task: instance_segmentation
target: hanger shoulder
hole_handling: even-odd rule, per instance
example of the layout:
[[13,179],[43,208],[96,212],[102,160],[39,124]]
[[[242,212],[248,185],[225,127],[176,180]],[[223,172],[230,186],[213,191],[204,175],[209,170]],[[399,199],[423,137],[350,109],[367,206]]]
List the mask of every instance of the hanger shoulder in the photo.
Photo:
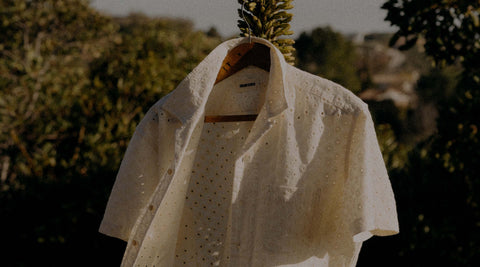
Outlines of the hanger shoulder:
[[252,65],[258,67],[267,71],[269,71],[270,67],[270,48],[262,44],[256,43],[245,43],[239,45],[235,47],[228,53],[223,62],[219,72],[216,79],[215,84],[231,76],[242,69],[248,66]]

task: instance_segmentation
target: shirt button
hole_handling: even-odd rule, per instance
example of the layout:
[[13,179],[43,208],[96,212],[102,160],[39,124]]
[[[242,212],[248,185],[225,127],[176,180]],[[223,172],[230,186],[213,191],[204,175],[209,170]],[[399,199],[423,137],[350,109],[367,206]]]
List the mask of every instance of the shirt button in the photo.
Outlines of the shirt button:
[[137,246],[137,241],[135,240],[133,240],[132,243],[133,246]]
[[148,209],[151,211],[152,211],[154,207],[152,206],[154,205],[149,205]]
[[171,175],[173,173],[172,169],[168,169],[167,171],[168,175]]

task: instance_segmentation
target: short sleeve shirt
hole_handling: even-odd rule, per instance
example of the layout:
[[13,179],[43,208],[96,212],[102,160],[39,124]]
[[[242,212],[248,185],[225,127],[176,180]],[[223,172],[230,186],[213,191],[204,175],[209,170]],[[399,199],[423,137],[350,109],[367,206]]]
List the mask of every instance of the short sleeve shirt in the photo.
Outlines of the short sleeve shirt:
[[[252,40],[271,47],[271,67],[269,72],[253,67],[248,67],[219,83],[214,84],[221,63],[230,49],[248,40],[240,38],[227,41],[220,45],[186,77],[174,91],[157,102],[148,112],[135,131],[119,170],[100,229],[102,233],[129,241],[121,265],[126,266],[355,266],[362,242],[374,235],[384,236],[398,233],[398,223],[394,197],[376,137],[372,120],[367,105],[349,91],[338,84],[302,71],[285,63],[282,55],[270,42],[257,38]],[[205,115],[234,115],[258,113],[256,121],[204,123]]]

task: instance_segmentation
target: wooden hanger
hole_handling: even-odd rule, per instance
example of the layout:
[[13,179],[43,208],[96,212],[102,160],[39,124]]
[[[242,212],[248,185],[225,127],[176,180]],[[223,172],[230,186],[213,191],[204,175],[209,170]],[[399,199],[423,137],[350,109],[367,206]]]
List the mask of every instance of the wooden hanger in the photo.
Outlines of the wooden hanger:
[[[270,71],[270,48],[260,43],[251,42],[242,44],[235,47],[226,55],[216,79],[215,84],[229,77],[248,66],[255,66],[267,71]],[[233,115],[205,116],[205,123],[218,122],[247,121],[254,121],[258,114],[250,114],[248,115]]]
[[268,71],[270,70],[270,48],[265,45],[258,43],[245,43],[239,45],[231,50],[227,55],[224,60],[221,67],[216,79],[215,84],[231,76],[242,69],[248,66],[255,66]]

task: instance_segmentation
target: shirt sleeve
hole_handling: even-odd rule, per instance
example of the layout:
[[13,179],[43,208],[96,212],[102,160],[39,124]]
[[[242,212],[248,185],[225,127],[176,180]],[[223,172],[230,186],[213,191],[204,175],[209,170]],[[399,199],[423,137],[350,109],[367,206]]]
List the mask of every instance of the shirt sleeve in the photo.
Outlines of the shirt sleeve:
[[159,133],[158,128],[159,122],[158,113],[150,110],[139,124],[136,129],[126,151],[122,161],[112,190],[109,198],[104,216],[99,229],[101,233],[127,241],[128,241],[131,231],[141,211],[147,203],[153,192],[155,187],[158,183],[159,167],[157,163],[158,157],[158,147]]
[[367,107],[365,105],[365,109],[361,111],[354,121],[349,144],[346,168],[347,172],[344,195],[346,217],[353,237],[353,242],[362,242],[368,239],[373,235],[385,236],[397,234],[399,230],[395,201],[393,192],[379,146],[372,119]]

